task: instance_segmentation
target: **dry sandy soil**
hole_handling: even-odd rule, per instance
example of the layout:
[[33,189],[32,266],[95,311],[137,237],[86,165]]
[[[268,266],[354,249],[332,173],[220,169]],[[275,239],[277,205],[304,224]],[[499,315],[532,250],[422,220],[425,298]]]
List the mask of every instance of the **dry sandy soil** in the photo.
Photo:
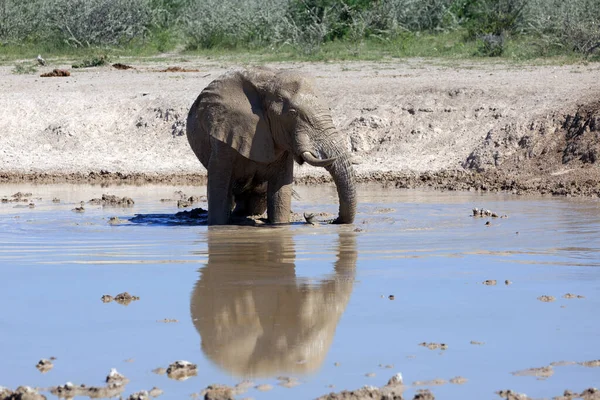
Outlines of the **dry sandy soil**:
[[[506,190],[518,193],[541,193],[600,196],[600,65],[539,66],[412,59],[374,62],[300,63],[270,64],[275,67],[295,69],[313,76],[332,109],[335,122],[347,139],[360,181],[381,181],[401,187],[429,187],[452,190]],[[132,70],[119,70],[111,66],[74,70],[53,60],[36,75],[14,75],[11,66],[0,66],[0,182],[25,180],[40,182],[73,181],[202,182],[206,172],[190,149],[185,134],[185,121],[189,107],[203,88],[212,80],[237,65],[205,59],[184,60],[165,57],[148,61],[131,60]],[[323,170],[310,167],[297,167],[295,172],[298,182],[324,181]],[[55,68],[69,68],[71,77],[41,78],[39,74]],[[166,68],[175,66],[195,71],[160,72]]]

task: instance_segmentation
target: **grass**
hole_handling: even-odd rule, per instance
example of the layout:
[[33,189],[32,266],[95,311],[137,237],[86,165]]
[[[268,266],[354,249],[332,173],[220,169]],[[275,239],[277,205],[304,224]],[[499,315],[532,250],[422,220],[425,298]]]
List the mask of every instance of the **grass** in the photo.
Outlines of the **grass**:
[[33,74],[37,73],[38,69],[36,64],[33,62],[27,61],[23,61],[25,62],[20,62],[15,64],[13,70],[12,68],[12,73],[15,74]]
[[489,60],[520,63],[547,64],[558,65],[600,61],[600,55],[589,57],[563,48],[546,46],[539,40],[531,36],[516,36],[507,40],[502,55],[498,57],[483,57],[478,54],[478,42],[465,40],[465,31],[460,30],[438,33],[405,33],[390,39],[367,38],[357,42],[342,40],[326,42],[313,52],[307,52],[300,48],[288,45],[259,48],[218,48],[195,50],[185,50],[174,42],[167,48],[162,47],[151,41],[132,43],[123,47],[90,47],[78,48],[37,44],[11,45],[0,46],[0,63],[9,64],[19,60],[35,59],[38,53],[48,60],[74,60],[74,64],[87,66],[100,65],[97,61],[103,58],[107,60],[117,60],[122,57],[146,59],[155,57],[166,51],[181,59],[189,56],[213,59],[243,64],[294,61],[324,62],[329,61],[379,61],[387,59],[418,58],[435,58],[445,60]]

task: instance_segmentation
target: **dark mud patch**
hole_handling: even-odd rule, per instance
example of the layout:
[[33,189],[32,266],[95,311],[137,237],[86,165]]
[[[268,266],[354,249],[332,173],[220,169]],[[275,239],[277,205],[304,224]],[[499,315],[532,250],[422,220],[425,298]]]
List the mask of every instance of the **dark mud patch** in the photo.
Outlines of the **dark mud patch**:
[[190,210],[186,210],[173,214],[137,214],[127,221],[138,224],[151,225],[173,226],[180,225],[192,226],[199,225],[207,225],[208,211],[201,208],[197,208]]
[[134,67],[126,64],[120,63],[114,63],[113,65],[112,63],[112,67],[119,70],[124,70],[135,69]]
[[157,72],[200,72],[200,70],[196,69],[188,69],[178,66],[173,66],[169,67],[165,68],[167,69],[160,70]]
[[70,72],[68,70],[60,69],[54,69],[50,72],[41,74],[40,77],[67,77],[71,76]]
[[100,300],[104,303],[109,303],[114,301],[115,302],[125,306],[129,305],[129,304],[134,301],[138,301],[141,299],[137,296],[133,296],[127,292],[123,292],[118,294],[114,297],[110,295],[103,295]]
[[116,207],[130,207],[135,204],[134,200],[129,197],[120,197],[113,195],[107,194],[103,194],[101,198],[94,198],[88,201],[89,204],[96,205]]

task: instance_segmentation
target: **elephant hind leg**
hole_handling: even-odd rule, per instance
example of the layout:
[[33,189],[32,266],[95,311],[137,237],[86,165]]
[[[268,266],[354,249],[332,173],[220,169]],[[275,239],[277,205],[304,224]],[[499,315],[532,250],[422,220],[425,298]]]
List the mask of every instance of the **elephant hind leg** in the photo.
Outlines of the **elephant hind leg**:
[[267,185],[265,183],[249,189],[248,189],[241,193],[234,196],[234,198],[236,205],[233,215],[238,216],[244,216],[261,215],[267,210]]

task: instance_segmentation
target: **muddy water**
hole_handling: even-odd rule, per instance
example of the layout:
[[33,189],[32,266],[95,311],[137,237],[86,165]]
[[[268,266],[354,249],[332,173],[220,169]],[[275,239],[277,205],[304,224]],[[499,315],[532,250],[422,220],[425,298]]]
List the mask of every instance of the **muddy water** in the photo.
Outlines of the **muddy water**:
[[[32,193],[28,202],[0,203],[0,385],[15,389],[19,384],[45,388],[66,383],[102,386],[111,367],[130,378],[123,395],[156,386],[164,390],[163,399],[186,398],[213,383],[233,385],[247,379],[256,387],[237,397],[305,399],[344,389],[384,385],[394,373],[403,373],[406,399],[418,389],[429,387],[438,399],[495,398],[495,390],[510,389],[536,397],[553,397],[568,389],[579,391],[600,383],[600,368],[574,363],[556,364],[538,375],[527,369],[545,367],[560,361],[586,362],[599,359],[600,321],[600,202],[592,200],[390,190],[362,187],[359,210],[355,226],[307,225],[208,228],[199,221],[176,217],[177,209],[175,191],[204,196],[205,187],[132,186],[0,185],[0,199],[19,191]],[[297,187],[298,199],[292,204],[295,212],[336,212],[334,188]],[[197,375],[181,382],[151,371],[181,359],[197,364]],[[133,207],[84,204],[84,212],[71,211],[81,203],[106,193],[134,198]],[[113,301],[104,304],[100,297],[125,292],[140,298],[125,306]],[[508,218],[472,217],[472,207],[486,208]],[[54,368],[42,375],[35,367],[40,359],[54,357]],[[459,376],[467,383],[434,385]],[[108,218],[116,216],[126,223],[111,225]],[[291,385],[276,377],[296,378]],[[554,301],[537,300],[542,296],[554,296]],[[583,296],[566,300],[565,293]]]

